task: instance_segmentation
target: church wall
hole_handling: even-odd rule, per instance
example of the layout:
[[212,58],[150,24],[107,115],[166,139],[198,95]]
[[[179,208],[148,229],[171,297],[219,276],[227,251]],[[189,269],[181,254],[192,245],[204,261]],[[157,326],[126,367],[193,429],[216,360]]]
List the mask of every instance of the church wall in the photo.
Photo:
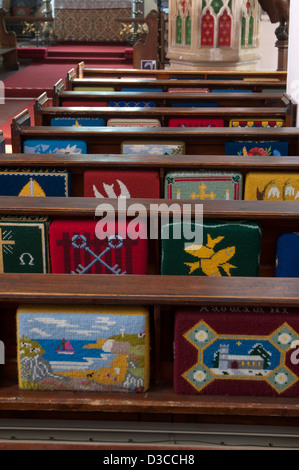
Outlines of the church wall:
[[261,18],[260,27],[260,44],[259,51],[260,49],[261,58],[257,64],[256,70],[276,70],[278,61],[278,50],[275,44],[277,39],[275,35],[275,30],[279,24],[272,24],[266,14],[262,14]]

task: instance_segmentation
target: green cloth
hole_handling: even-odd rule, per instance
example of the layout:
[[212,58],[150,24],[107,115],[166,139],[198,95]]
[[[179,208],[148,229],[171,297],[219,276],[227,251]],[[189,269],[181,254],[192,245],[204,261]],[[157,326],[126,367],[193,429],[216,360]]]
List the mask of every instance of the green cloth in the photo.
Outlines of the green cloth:
[[48,218],[14,217],[0,217],[0,273],[44,273],[48,272],[48,246],[47,242],[48,222]]

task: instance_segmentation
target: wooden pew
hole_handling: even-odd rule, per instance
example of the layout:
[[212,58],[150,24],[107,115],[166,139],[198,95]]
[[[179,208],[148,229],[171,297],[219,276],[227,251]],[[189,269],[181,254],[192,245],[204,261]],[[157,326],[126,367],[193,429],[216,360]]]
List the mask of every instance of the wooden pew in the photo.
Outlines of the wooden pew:
[[30,118],[26,109],[12,119],[12,153],[23,153],[23,142],[27,139],[67,139],[72,140],[76,139],[85,140],[87,147],[87,153],[98,154],[117,154],[122,153],[122,142],[127,141],[137,143],[148,143],[179,142],[183,142],[185,146],[184,154],[189,155],[223,155],[225,151],[225,142],[230,141],[280,141],[288,142],[288,155],[297,155],[299,150],[299,129],[294,127],[274,128],[175,128],[175,133],[173,128],[135,128],[131,127],[125,128],[96,127],[92,128],[84,127],[62,127],[40,126],[30,126]]
[[5,153],[5,139],[3,135],[3,131],[1,129],[0,132],[0,153]]
[[14,154],[0,154],[1,160],[1,169],[44,169],[69,170],[72,177],[72,197],[84,197],[84,171],[100,170],[112,170],[116,172],[120,170],[140,170],[144,172],[154,170],[159,172],[160,184],[160,197],[164,199],[164,183],[166,174],[171,171],[199,171],[203,170],[210,171],[235,171],[242,174],[244,180],[248,172],[285,172],[292,173],[299,172],[299,157],[294,156],[286,157],[245,156],[199,155],[176,155],[170,156],[142,155],[129,155],[124,156],[108,154],[104,155],[94,154],[80,155],[73,154],[65,155],[12,153]]
[[53,96],[52,100],[53,106],[66,106],[68,101],[77,102],[90,102],[92,106],[96,102],[125,101],[153,101],[158,106],[169,107],[174,104],[189,102],[217,102],[219,106],[236,106],[234,107],[247,106],[259,107],[268,106],[283,106],[291,100],[287,95],[274,92],[264,93],[220,93],[184,93],[176,92],[172,93],[166,92],[141,92],[99,91],[64,91],[64,82],[60,79],[53,87]]
[[157,79],[184,78],[188,79],[199,78],[206,80],[214,78],[231,78],[243,80],[243,79],[252,80],[259,79],[263,81],[271,80],[275,81],[279,80],[284,82],[287,78],[287,71],[261,71],[251,70],[247,71],[237,70],[221,70],[217,71],[213,70],[179,70],[163,69],[151,70],[129,69],[107,69],[87,67],[82,60],[77,66],[77,74],[78,78],[90,77],[115,78],[122,78],[127,77],[136,78],[151,77]]
[[0,11],[0,56],[3,57],[3,67],[7,70],[18,70],[19,66],[18,62],[17,47],[17,38],[15,32],[12,31],[8,32],[6,28],[5,19],[4,19],[7,14],[5,9],[1,8]]
[[50,127],[52,118],[104,118],[106,123],[110,119],[140,119],[158,119],[162,127],[168,127],[170,118],[212,118],[223,119],[225,127],[229,126],[230,119],[241,119],[268,120],[283,119],[285,127],[291,127],[295,125],[296,105],[292,100],[283,107],[231,107],[226,107],[188,108],[159,107],[143,108],[133,108],[127,107],[123,108],[103,107],[83,107],[49,106],[49,99],[46,92],[45,92],[37,98],[34,105],[34,124],[40,126],[46,125]]
[[[153,420],[159,415],[159,421],[191,422],[214,422],[226,424],[241,424],[245,422],[257,425],[299,426],[298,398],[243,396],[192,396],[173,393],[173,316],[176,306],[233,306],[281,309],[282,314],[284,307],[299,307],[298,279],[278,279],[273,277],[245,278],[226,278],[194,277],[191,283],[188,276],[162,276],[158,273],[144,276],[119,276],[117,284],[111,281],[111,275],[91,275],[87,276],[40,274],[22,276],[14,274],[0,274],[0,292],[1,314],[0,319],[1,339],[6,344],[5,358],[0,385],[0,410],[5,418],[19,418],[21,412],[23,418],[32,418],[32,412],[37,419],[60,417],[60,421],[73,418],[89,420],[91,411],[93,419],[104,420],[108,419],[135,422]],[[60,392],[23,391],[18,388],[16,361],[16,309],[19,304],[52,303],[89,305],[113,304],[128,305],[144,305],[150,307],[151,321],[151,381],[149,390],[145,393],[133,394],[124,393]],[[246,201],[231,203],[211,201],[204,203],[204,219],[231,219],[256,220],[262,225],[263,234],[261,272],[271,276],[275,265],[275,258],[272,253],[274,237],[283,230],[296,229],[299,215],[298,206],[287,203],[257,203]],[[97,201],[87,198],[67,198],[63,200],[55,198],[6,198],[0,197],[0,215],[48,216],[52,219],[71,217],[94,217]],[[109,203],[117,212],[117,201],[109,199]],[[141,199],[148,212],[150,201]]]
[[120,79],[116,78],[78,78],[74,69],[67,72],[66,81],[66,90],[70,91],[74,90],[78,87],[113,87],[116,91],[120,91],[124,88],[157,88],[162,89],[165,93],[170,88],[208,88],[210,91],[214,89],[235,89],[250,90],[253,92],[261,92],[268,89],[272,91],[275,89],[279,92],[286,90],[286,82],[282,80],[275,81],[270,79],[268,80],[262,81],[258,79],[246,80],[218,80],[211,78],[207,80],[189,79],[179,79],[181,80],[157,78],[156,80],[144,78],[140,79],[124,78]]

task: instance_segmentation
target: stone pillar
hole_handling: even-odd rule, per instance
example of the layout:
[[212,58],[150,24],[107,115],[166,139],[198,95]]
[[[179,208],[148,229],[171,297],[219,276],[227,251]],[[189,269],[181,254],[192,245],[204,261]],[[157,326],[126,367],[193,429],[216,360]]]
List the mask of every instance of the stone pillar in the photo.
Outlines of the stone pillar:
[[296,101],[298,110],[297,111],[297,122],[296,126],[299,127],[299,66],[298,55],[299,33],[298,25],[299,11],[299,4],[298,0],[290,0],[290,12],[289,29],[288,52],[287,82],[287,93]]
[[183,70],[210,69],[226,70],[231,69],[254,69],[256,64],[260,57],[258,39],[259,35],[260,7],[257,0],[169,0],[169,23],[168,52],[167,57],[170,62],[170,68]]

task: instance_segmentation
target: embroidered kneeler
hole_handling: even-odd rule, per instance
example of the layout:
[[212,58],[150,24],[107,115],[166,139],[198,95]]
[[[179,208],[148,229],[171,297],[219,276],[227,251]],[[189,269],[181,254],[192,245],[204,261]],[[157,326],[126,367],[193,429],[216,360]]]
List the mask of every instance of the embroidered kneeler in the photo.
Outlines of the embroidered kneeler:
[[264,128],[279,128],[284,127],[284,120],[282,119],[275,119],[275,118],[264,120],[266,119],[249,119],[245,118],[243,119],[234,119],[230,120],[229,125],[230,127],[241,128],[261,127]]
[[293,349],[293,344],[299,341],[299,322],[298,309],[226,306],[202,306],[194,308],[178,308],[175,314],[174,349],[174,389],[176,393],[195,395],[250,396],[269,396],[298,397],[299,392],[298,369],[298,347]]
[[276,260],[276,264],[275,277],[286,277],[295,278],[299,277],[299,233],[284,233],[278,238],[277,243]]
[[227,141],[225,144],[225,154],[228,155],[253,156],[288,156],[288,141],[261,141],[257,142],[245,141]]
[[46,139],[28,139],[23,142],[23,153],[42,154],[46,153],[51,154],[87,154],[87,146],[85,141],[80,140]]
[[211,93],[252,93],[252,90],[246,89],[213,89],[212,88]]
[[48,227],[50,221],[46,218],[24,217],[0,217],[0,273],[47,273],[49,269]]
[[117,107],[115,108],[123,107],[128,108],[134,107],[132,108],[139,107],[146,108],[155,107],[156,105],[157,104],[153,101],[145,100],[124,100],[120,101],[109,101],[108,104],[109,107]]
[[170,93],[210,93],[210,89],[208,88],[200,88],[186,87],[182,88],[176,87],[171,87],[166,90]]
[[128,198],[160,198],[160,180],[158,171],[144,171],[132,170],[128,171],[108,170],[92,170],[84,172],[84,197],[109,198],[125,197]]
[[235,172],[209,172],[201,171],[197,172],[170,172],[166,174],[165,183],[164,197],[168,199],[188,199],[204,201],[205,200],[237,200],[242,199],[242,174]]
[[67,107],[107,107],[109,102],[105,101],[81,100],[66,100],[62,102],[62,106]]
[[123,141],[121,145],[122,154],[135,155],[181,155],[185,154],[185,143],[181,141],[159,141],[155,142],[129,141]]
[[104,218],[98,220],[90,219],[57,219],[52,222],[49,229],[49,241],[52,273],[67,273],[76,275],[87,274],[147,274],[148,248],[145,224],[141,221],[135,224],[116,222],[114,227],[113,221]]
[[186,108],[192,107],[196,107],[194,108],[200,107],[198,108],[205,107],[219,107],[219,105],[217,102],[211,101],[189,101],[185,102],[177,102],[171,103],[171,107],[188,107]]
[[[216,221],[209,220],[202,224],[172,222],[162,226],[162,251],[161,274],[166,275],[204,276],[217,277],[241,276],[254,277],[259,275],[259,266],[261,235],[261,230],[257,223],[249,221]],[[200,235],[202,232],[202,245]]]
[[275,172],[267,172],[263,173],[259,172],[250,172],[246,174],[244,200],[258,200],[293,201],[297,201],[299,198],[299,173],[287,173],[283,172],[279,173]]
[[35,197],[67,197],[71,196],[71,173],[66,170],[41,170],[37,171],[31,170],[13,170],[7,169],[0,172],[0,196],[12,196]]
[[224,123],[223,119],[213,119],[191,118],[171,118],[168,123],[168,127],[224,127]]
[[86,92],[101,91],[114,92],[115,90],[115,88],[111,87],[90,86],[75,86],[73,89],[73,91],[88,91]]
[[142,88],[144,87],[136,88],[132,87],[130,88],[123,88],[122,87],[121,92],[132,92],[136,93],[143,92],[141,93],[147,92],[152,93],[159,92],[163,92],[163,89],[161,88]]
[[107,127],[161,127],[161,122],[157,119],[128,119],[112,118],[107,121]]
[[19,387],[24,390],[36,390],[40,391],[53,390],[61,390],[96,392],[145,392],[149,386],[149,366],[150,362],[149,353],[150,346],[149,313],[147,309],[139,306],[37,305],[21,305],[17,312],[17,351]]
[[106,126],[106,122],[104,118],[94,118],[90,117],[90,118],[73,117],[73,118],[60,117],[58,118],[52,118],[51,121],[51,126],[63,126],[80,127],[84,126],[91,127]]

